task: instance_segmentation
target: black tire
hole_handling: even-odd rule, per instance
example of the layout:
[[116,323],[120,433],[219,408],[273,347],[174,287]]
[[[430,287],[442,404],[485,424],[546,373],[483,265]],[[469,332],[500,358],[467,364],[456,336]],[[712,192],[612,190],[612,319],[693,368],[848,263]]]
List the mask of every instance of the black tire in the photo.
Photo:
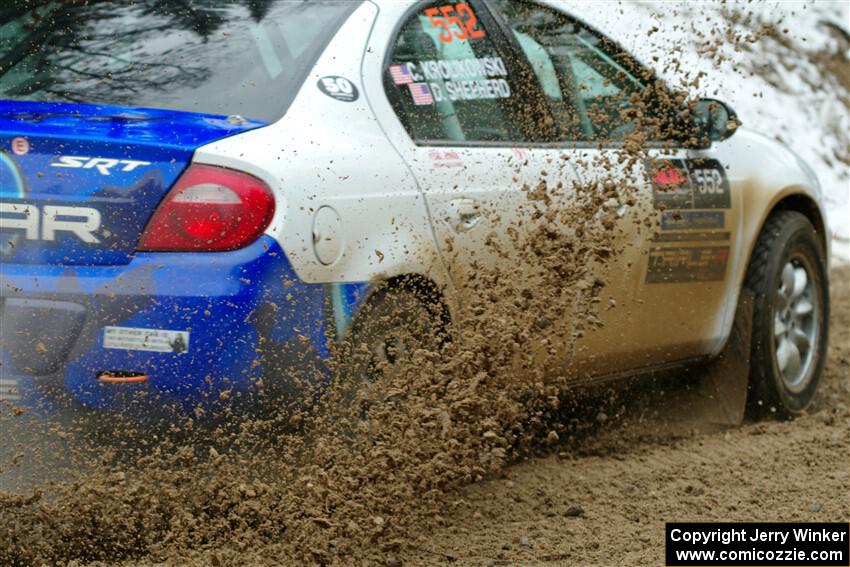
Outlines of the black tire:
[[370,420],[378,413],[394,410],[411,394],[410,390],[419,378],[418,373],[423,362],[438,355],[446,339],[446,313],[442,303],[430,294],[412,285],[397,285],[386,287],[376,292],[360,310],[341,346],[333,384],[325,399],[325,414],[331,416],[340,433],[351,436],[352,432],[368,427],[371,432]]
[[[754,295],[750,377],[747,404],[749,416],[756,418],[771,416],[782,418],[792,418],[802,413],[813,400],[824,366],[828,341],[829,301],[828,275],[825,256],[819,236],[809,220],[801,213],[785,210],[773,213],[765,223],[754,250],[746,276],[745,285]],[[796,343],[790,336],[799,337],[798,333],[811,333],[813,339],[785,350],[796,350],[797,356],[781,356],[777,350],[784,343]],[[811,317],[793,315],[808,309],[799,302],[806,296],[811,305]],[[795,276],[801,269],[805,271],[806,284],[799,284]],[[792,275],[793,285],[789,287],[783,280],[783,270]],[[798,288],[805,289],[797,299],[789,298]],[[780,357],[785,364],[786,372],[781,369]],[[793,271],[787,272],[789,263]]]

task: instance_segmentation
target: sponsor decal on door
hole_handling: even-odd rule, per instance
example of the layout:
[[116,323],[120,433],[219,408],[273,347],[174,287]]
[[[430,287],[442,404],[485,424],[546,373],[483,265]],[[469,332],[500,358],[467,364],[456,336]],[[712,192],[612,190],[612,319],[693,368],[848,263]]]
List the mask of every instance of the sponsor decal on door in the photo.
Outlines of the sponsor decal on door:
[[701,158],[684,160],[660,160],[649,163],[647,167],[651,174],[655,207],[661,209],[731,209],[731,200],[730,185],[723,166],[718,160]]
[[646,282],[650,284],[707,282],[724,281],[730,248],[726,246],[702,246],[700,247],[683,247],[655,248],[650,250]]

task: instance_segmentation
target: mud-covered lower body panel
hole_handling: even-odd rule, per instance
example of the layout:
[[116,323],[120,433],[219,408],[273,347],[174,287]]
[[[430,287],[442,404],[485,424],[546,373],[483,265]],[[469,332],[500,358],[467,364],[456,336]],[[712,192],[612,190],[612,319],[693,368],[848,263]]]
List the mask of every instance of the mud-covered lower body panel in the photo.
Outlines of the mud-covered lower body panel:
[[349,319],[368,289],[365,285],[307,284],[300,281],[276,241],[265,236],[247,248],[225,253],[165,254],[138,254],[127,266],[43,266],[4,264],[0,278],[0,365],[0,400],[49,412],[55,410],[58,397],[67,396],[73,404],[145,418],[173,410],[195,416],[210,416],[229,404],[250,408],[259,387],[280,394],[282,385],[321,381],[327,377],[324,363],[330,355],[328,337]]

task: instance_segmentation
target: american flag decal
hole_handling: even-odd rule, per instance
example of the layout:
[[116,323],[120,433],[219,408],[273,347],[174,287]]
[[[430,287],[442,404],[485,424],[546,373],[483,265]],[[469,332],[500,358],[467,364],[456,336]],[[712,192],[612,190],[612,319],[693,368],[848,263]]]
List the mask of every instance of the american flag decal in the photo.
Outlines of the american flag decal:
[[434,100],[431,91],[427,83],[413,83],[408,85],[415,105],[434,105]]
[[414,78],[409,68],[408,64],[397,64],[390,66],[390,71],[394,84],[399,85],[409,84],[413,82]]

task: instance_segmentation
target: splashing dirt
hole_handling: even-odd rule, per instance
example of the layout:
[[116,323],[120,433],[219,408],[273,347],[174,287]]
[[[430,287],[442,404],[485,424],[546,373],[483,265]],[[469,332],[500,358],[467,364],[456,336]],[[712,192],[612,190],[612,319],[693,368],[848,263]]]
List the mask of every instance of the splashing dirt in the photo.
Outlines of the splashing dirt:
[[[402,311],[369,307],[368,324],[341,346],[355,363],[336,369],[340,379],[329,391],[308,392],[288,410],[262,419],[238,419],[211,432],[187,420],[162,429],[137,430],[131,423],[77,423],[77,417],[39,426],[28,415],[2,414],[2,430],[14,432],[15,444],[3,454],[3,469],[25,468],[28,484],[20,494],[0,493],[0,564],[16,566],[65,563],[142,565],[363,564],[518,562],[639,563],[658,562],[659,534],[641,527],[673,517],[789,519],[808,518],[806,505],[821,502],[819,519],[847,517],[847,466],[838,456],[847,451],[847,271],[836,273],[834,281],[843,281],[833,326],[836,332],[825,385],[814,414],[793,423],[751,424],[739,431],[703,436],[688,432],[664,433],[651,413],[663,411],[657,400],[605,392],[586,401],[569,396],[569,357],[585,332],[618,315],[606,293],[607,268],[622,252],[622,235],[612,228],[618,209],[635,203],[628,170],[644,162],[642,130],[636,129],[617,163],[590,165],[611,172],[593,184],[564,186],[557,165],[538,174],[538,182],[525,187],[524,217],[488,237],[472,273],[464,273],[465,260],[448,258],[464,302],[463,319],[446,328],[423,325],[416,309],[439,321],[440,297],[414,280],[375,293],[412,306]],[[778,466],[757,456],[766,447],[796,472],[791,487],[762,488]],[[816,453],[828,461],[828,472],[799,496],[802,469]],[[540,452],[556,454],[511,468],[505,466]],[[620,534],[634,534],[636,546],[623,550]],[[712,466],[720,455],[734,465]],[[407,363],[392,363],[406,348]]]
[[[343,364],[331,389],[319,393],[316,407],[212,431],[201,431],[186,439],[191,422],[153,439],[149,430],[112,430],[112,443],[126,435],[126,441],[105,452],[75,450],[71,460],[83,471],[72,480],[24,496],[0,496],[0,561],[14,565],[84,561],[116,561],[144,557],[152,561],[196,559],[199,563],[267,563],[285,557],[294,562],[333,563],[353,558],[378,561],[399,552],[414,527],[438,514],[444,491],[493,476],[556,428],[565,376],[555,372],[585,325],[599,325],[598,298],[605,282],[600,276],[616,251],[607,225],[612,205],[628,198],[629,184],[605,179],[598,186],[548,187],[545,172],[535,189],[526,188],[528,208],[521,220],[489,238],[474,277],[462,282],[459,294],[469,306],[451,328],[430,329],[426,323],[444,307],[414,280],[378,288],[341,348]],[[509,271],[503,262],[489,260],[509,256]],[[71,432],[56,433],[63,441]]]
[[[533,459],[505,470],[499,478],[445,495],[442,518],[410,540],[403,555],[404,565],[452,564],[457,565],[640,565],[663,564],[665,521],[845,521],[850,513],[850,358],[850,271],[846,267],[832,272],[833,305],[831,347],[819,395],[808,414],[792,422],[750,422],[738,428],[707,433],[689,428],[671,428],[664,411],[666,397],[663,391],[639,392],[631,398],[600,396],[582,416],[571,423],[550,456]],[[680,374],[673,381],[688,380]]]

